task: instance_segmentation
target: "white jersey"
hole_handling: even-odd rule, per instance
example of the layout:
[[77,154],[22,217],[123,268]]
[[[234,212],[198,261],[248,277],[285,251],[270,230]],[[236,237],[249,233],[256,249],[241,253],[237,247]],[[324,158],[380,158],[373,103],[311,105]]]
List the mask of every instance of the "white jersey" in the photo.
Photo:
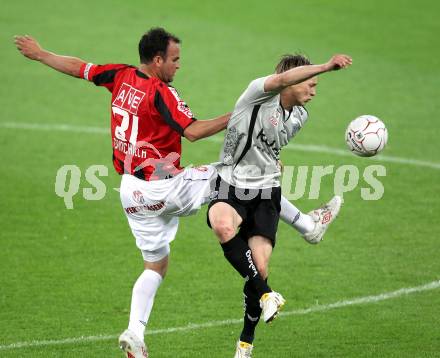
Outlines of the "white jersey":
[[280,101],[280,94],[276,92],[264,92],[264,83],[267,77],[263,77],[252,81],[240,97],[237,102],[228,125],[220,158],[221,164],[217,167],[219,174],[223,180],[236,187],[254,189],[263,189],[280,186],[280,180],[281,172],[278,163],[281,148],[288,144],[289,140],[301,129],[308,117],[307,112],[303,106],[295,106],[290,112],[282,108]]

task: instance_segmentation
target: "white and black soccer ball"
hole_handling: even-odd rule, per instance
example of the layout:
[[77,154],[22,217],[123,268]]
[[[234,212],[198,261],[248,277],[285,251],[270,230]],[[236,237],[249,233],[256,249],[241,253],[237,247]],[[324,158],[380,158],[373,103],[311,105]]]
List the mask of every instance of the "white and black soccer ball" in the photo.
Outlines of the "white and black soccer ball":
[[359,156],[368,157],[373,156],[382,151],[387,143],[388,137],[388,133],[384,123],[378,118],[372,115],[363,115],[354,119],[348,126],[345,135],[347,145],[351,152]]

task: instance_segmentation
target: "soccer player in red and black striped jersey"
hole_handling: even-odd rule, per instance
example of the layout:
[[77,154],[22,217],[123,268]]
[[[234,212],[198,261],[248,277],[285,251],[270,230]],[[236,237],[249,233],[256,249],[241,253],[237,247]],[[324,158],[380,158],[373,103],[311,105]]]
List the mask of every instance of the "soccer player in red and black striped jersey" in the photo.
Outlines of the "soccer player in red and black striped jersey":
[[122,175],[121,188],[121,201],[137,244],[143,255],[145,269],[136,282],[133,289],[129,327],[121,336],[119,342],[128,357],[148,357],[144,341],[144,330],[149,318],[155,295],[168,267],[169,244],[175,237],[179,216],[192,214],[209,199],[210,182],[216,175],[216,170],[212,167],[182,169],[180,163],[182,135],[192,141],[215,134],[226,127],[230,113],[210,120],[197,121],[189,108],[170,84],[180,66],[180,39],[161,28],[154,28],[143,35],[139,43],[140,66],[136,67],[124,64],[95,65],[74,57],[62,56],[46,51],[31,36],[15,36],[15,42],[18,50],[29,59],[36,60],[62,73],[90,81],[96,85],[106,87],[111,93],[111,128],[114,166],[117,172]]

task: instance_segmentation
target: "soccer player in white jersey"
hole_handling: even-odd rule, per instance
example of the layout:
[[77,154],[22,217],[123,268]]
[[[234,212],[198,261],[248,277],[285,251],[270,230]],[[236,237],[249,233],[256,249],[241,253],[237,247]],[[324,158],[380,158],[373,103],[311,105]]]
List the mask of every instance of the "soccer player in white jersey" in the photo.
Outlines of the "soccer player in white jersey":
[[271,290],[267,283],[269,261],[275,242],[276,234],[281,208],[283,208],[282,219],[288,219],[309,243],[319,242],[328,226],[338,213],[342,202],[341,198],[336,196],[324,206],[308,214],[303,214],[281,197],[280,181],[281,171],[279,159],[281,148],[289,142],[303,126],[309,116],[303,106],[316,95],[317,76],[326,72],[348,67],[352,62],[351,57],[344,55],[335,55],[326,64],[312,65],[308,59],[300,55],[285,55],[277,66],[275,74],[253,80],[237,101],[227,128],[221,158],[222,164],[217,168],[219,174],[216,184],[217,197],[209,205],[208,222],[219,239],[226,258],[245,280],[244,289],[245,305],[244,326],[237,344],[235,358],[250,357],[252,352],[255,329],[262,313],[265,323],[273,320],[285,301],[280,294]]

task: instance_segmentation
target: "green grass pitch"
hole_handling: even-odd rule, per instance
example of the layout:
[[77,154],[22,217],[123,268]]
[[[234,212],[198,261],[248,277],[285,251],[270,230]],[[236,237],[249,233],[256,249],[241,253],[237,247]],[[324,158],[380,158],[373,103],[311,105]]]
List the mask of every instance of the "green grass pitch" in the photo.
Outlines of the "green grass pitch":
[[[108,133],[87,133],[77,128],[109,128],[108,91],[57,73],[21,57],[11,42],[14,34],[32,34],[49,50],[97,63],[116,62],[137,64],[137,43],[142,33],[153,26],[162,26],[182,37],[182,62],[174,83],[198,118],[209,118],[231,110],[239,94],[253,78],[269,74],[282,53],[304,51],[316,63],[324,62],[334,53],[349,53],[353,58],[353,66],[344,72],[321,75],[316,99],[309,105],[310,121],[293,142],[309,148],[312,144],[346,151],[346,156],[333,152],[287,149],[281,154],[284,165],[356,165],[361,175],[358,187],[344,196],[345,204],[340,216],[319,246],[308,245],[291,229],[280,223],[278,242],[271,263],[270,283],[287,298],[286,313],[269,326],[258,326],[254,357],[440,357],[440,297],[439,220],[440,167],[438,82],[440,71],[438,4],[432,0],[348,1],[166,1],[63,1],[4,1],[0,17],[1,78],[0,99],[1,186],[0,277],[0,357],[122,357],[115,337],[126,327],[132,285],[143,267],[114,189],[120,182],[111,165],[111,145]],[[241,326],[242,305],[241,280],[224,259],[214,236],[205,224],[205,208],[197,216],[183,219],[172,247],[170,270],[157,296],[146,339],[152,357],[232,357]],[[368,159],[351,156],[344,146],[344,132],[349,120],[366,113],[380,116],[389,128],[389,143],[382,157]],[[54,191],[56,171],[64,164],[78,165],[83,174],[73,210],[68,210]],[[98,164],[109,167],[109,176],[101,178],[108,190],[103,200],[85,201],[81,190],[89,186],[83,175],[89,166]],[[362,201],[363,169],[372,164],[385,166],[387,175],[380,178],[385,190],[382,200]],[[184,145],[183,164],[215,162],[221,143],[207,140]],[[333,175],[323,178],[319,199],[310,200],[306,194],[295,203],[307,212],[333,195]],[[417,287],[411,291],[398,291],[392,298],[376,301],[372,298],[349,305],[347,301]],[[70,130],[55,129],[57,125],[71,125]],[[431,282],[431,289],[420,289]]]

